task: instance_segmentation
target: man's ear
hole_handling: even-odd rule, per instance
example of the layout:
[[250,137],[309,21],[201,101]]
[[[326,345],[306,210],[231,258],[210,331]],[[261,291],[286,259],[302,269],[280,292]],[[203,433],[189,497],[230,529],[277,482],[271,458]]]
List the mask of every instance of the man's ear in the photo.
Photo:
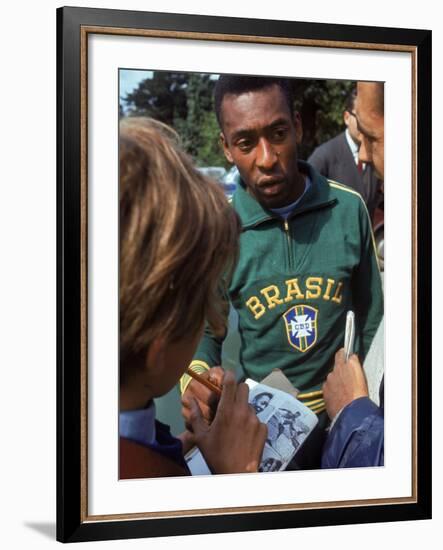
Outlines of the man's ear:
[[220,142],[223,148],[223,151],[225,156],[229,163],[233,164],[234,162],[233,158],[231,153],[226,139],[223,133],[224,132],[220,132]]
[[300,145],[302,141],[303,135],[303,130],[301,117],[299,112],[297,111],[296,111],[293,118],[296,135],[296,141],[297,145]]

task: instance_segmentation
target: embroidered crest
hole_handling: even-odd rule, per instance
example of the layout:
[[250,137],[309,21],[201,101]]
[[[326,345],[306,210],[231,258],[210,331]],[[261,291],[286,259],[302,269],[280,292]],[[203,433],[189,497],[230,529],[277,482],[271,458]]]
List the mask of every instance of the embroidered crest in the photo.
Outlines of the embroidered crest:
[[318,310],[308,305],[297,305],[288,310],[283,316],[285,323],[289,344],[301,352],[305,352],[309,349],[316,343],[318,331],[317,328],[317,324]]

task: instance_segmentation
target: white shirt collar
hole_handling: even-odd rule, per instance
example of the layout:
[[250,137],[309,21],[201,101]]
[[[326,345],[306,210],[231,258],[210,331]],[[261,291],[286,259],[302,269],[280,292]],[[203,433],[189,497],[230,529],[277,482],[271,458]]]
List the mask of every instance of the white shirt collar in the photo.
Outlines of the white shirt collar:
[[349,147],[354,157],[355,162],[358,163],[358,158],[359,146],[355,143],[350,134],[348,129],[346,129],[345,132],[346,139]]

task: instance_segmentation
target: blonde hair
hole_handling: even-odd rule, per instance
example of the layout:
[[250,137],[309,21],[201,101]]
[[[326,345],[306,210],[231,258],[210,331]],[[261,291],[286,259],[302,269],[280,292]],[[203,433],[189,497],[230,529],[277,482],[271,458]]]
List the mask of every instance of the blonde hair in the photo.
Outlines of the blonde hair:
[[119,196],[120,218],[120,349],[121,383],[129,369],[145,358],[150,345],[155,338],[162,337],[166,342],[195,335],[205,319],[215,333],[223,333],[225,329],[220,285],[223,275],[229,274],[237,259],[240,225],[236,214],[227,201],[221,188],[195,169],[190,158],[179,148],[176,134],[164,124],[145,118],[127,118],[120,122],[119,154],[120,158],[120,183]]

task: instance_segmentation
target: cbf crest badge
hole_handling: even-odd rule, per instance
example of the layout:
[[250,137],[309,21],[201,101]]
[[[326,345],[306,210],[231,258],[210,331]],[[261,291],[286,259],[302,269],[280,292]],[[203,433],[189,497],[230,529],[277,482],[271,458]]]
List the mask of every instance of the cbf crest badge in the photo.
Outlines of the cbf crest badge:
[[283,316],[285,322],[288,339],[291,346],[301,352],[305,352],[311,348],[316,343],[317,339],[318,330],[317,326],[318,310],[308,305],[296,305],[287,311]]

